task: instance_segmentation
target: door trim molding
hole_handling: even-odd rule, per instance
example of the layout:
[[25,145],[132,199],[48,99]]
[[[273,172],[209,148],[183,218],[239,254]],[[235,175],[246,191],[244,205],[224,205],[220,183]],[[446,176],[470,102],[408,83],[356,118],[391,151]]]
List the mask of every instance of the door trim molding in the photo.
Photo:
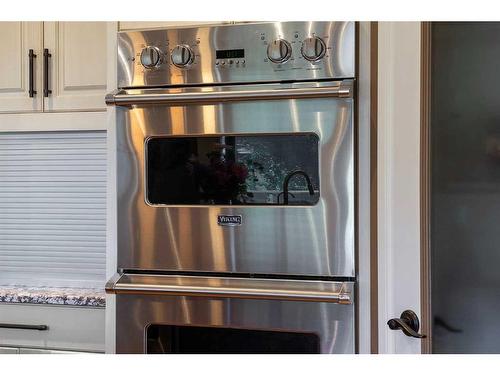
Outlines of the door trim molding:
[[388,320],[399,317],[404,310],[421,311],[420,280],[420,112],[420,99],[421,71],[420,66],[421,22],[381,22],[378,26],[378,99],[377,189],[378,201],[377,206],[378,228],[378,317],[379,353],[390,354],[402,353],[411,354],[421,353],[421,340],[410,339],[400,332],[390,330],[387,324]]
[[371,341],[370,350],[372,354],[378,354],[378,343],[379,339],[378,334],[378,238],[378,213],[377,209],[378,205],[377,155],[378,131],[378,22],[371,22],[370,29],[370,129],[370,302],[370,315]]
[[427,354],[432,353],[431,288],[430,247],[430,228],[431,172],[431,142],[430,138],[431,94],[431,22],[421,22],[421,77],[420,100],[420,156],[420,236],[421,258],[420,266],[421,268],[421,311],[422,331],[428,337],[422,340],[422,345],[421,350],[423,354]]

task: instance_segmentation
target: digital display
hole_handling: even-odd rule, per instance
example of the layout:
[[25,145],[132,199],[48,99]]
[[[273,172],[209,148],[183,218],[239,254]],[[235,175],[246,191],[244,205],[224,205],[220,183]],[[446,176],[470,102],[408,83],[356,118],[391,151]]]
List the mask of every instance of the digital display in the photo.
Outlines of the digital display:
[[234,49],[230,50],[216,50],[216,58],[219,59],[223,59],[240,58],[244,58],[244,49]]

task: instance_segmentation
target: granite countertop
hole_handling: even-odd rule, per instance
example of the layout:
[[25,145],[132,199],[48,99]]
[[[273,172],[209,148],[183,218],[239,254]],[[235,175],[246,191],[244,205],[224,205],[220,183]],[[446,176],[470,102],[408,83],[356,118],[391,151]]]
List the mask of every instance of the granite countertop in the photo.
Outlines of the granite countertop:
[[44,304],[74,306],[99,307],[105,307],[105,291],[101,289],[63,288],[43,287],[9,286],[0,286],[0,303],[17,303]]

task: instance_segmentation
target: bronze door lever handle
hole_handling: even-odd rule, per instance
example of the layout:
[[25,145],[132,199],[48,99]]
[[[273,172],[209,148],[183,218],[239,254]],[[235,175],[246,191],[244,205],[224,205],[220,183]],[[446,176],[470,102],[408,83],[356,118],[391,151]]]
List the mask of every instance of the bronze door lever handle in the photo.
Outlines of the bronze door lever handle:
[[418,333],[420,326],[418,317],[414,311],[410,310],[406,310],[401,314],[400,318],[396,318],[390,319],[387,323],[391,330],[402,330],[404,334],[410,337],[419,338],[419,339],[426,338],[426,335]]

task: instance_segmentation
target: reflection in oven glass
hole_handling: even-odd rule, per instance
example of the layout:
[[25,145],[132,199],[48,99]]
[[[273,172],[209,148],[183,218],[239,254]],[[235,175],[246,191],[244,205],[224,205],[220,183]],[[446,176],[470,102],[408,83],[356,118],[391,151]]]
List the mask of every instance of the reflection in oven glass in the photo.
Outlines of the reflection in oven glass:
[[147,140],[147,199],[152,204],[183,205],[315,205],[319,199],[319,179],[318,136],[311,133],[295,133],[275,135],[202,136],[198,137],[157,137]]
[[164,325],[151,325],[146,329],[147,343],[146,354],[153,354],[309,354],[320,353],[320,339],[316,333],[308,332],[295,332],[240,329],[221,327],[170,326]]

